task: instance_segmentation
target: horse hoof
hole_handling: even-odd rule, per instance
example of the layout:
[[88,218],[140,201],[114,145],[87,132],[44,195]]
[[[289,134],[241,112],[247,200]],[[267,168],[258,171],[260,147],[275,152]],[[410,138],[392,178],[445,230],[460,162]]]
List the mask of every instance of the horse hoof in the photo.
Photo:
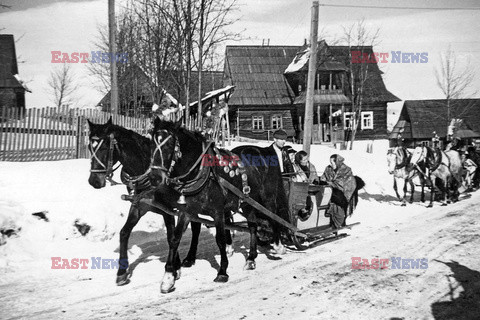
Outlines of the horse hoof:
[[214,279],[214,283],[215,282],[225,283],[228,282],[229,276],[227,275],[221,275],[220,274]]
[[244,267],[244,270],[254,270],[256,268],[256,264],[255,261],[251,260],[247,260]]
[[433,206],[433,204],[430,204],[426,207],[428,208],[432,208]]
[[279,245],[274,244],[273,247],[276,253],[280,255],[282,255],[286,254],[286,250],[285,246],[281,243],[277,244]]
[[441,206],[447,206],[447,203],[442,203]]
[[179,269],[176,271],[175,280],[179,280],[181,277],[181,269]]
[[402,206],[406,206],[406,203],[404,202],[400,205]]
[[175,278],[172,272],[165,272],[164,277],[163,277],[160,289],[161,293],[163,293],[165,294],[173,291],[174,290]]
[[413,200],[411,200],[410,199],[409,204],[413,204]]
[[189,268],[193,266],[194,264],[195,266],[195,260],[189,260],[185,259],[182,263],[182,267]]
[[231,245],[227,245],[226,250],[227,255],[229,258],[233,256],[234,250],[233,246]]
[[129,274],[128,272],[117,276],[116,281],[117,286],[122,286],[127,284],[130,283]]

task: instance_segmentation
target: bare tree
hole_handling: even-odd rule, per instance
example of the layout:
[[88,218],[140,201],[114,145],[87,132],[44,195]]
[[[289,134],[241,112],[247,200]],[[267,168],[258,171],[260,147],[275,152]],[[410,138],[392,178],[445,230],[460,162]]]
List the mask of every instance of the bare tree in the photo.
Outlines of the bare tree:
[[[152,0],[130,0],[117,17],[117,49],[128,53],[128,64],[117,64],[120,88],[120,104],[132,104],[136,110],[137,94],[134,89],[138,83],[142,81],[142,90],[148,89],[150,100],[158,103],[163,100],[164,93],[163,89],[168,88],[174,96],[178,97],[179,102],[187,106],[192,98],[190,94],[193,90],[192,72],[209,69],[219,65],[218,51],[226,40],[238,38],[238,34],[226,31],[226,27],[235,22],[228,17],[236,7],[236,0],[205,0],[201,2],[189,0],[164,0],[160,1]],[[110,89],[108,67],[104,64],[88,64],[89,72],[97,79],[98,89],[106,93]],[[99,50],[108,51],[108,39],[106,30],[103,26],[99,31],[100,37],[95,45]],[[139,72],[147,75],[139,80]]]
[[58,107],[71,103],[73,98],[74,98],[74,94],[78,87],[75,83],[75,77],[73,73],[69,64],[64,63],[61,67],[56,69],[51,72],[50,77],[48,83],[49,90],[52,96],[54,104]]
[[460,118],[466,114],[473,105],[457,104],[455,100],[458,99],[464,99],[474,95],[476,92],[470,92],[475,75],[469,60],[464,68],[460,68],[458,62],[456,54],[449,45],[447,50],[440,54],[440,68],[435,68],[435,73],[437,84],[445,96],[447,115],[439,115],[446,120],[448,126],[453,118]]
[[350,88],[351,95],[352,129],[350,140],[350,149],[352,149],[360,122],[360,118],[365,97],[371,93],[367,92],[366,84],[371,76],[372,67],[374,67],[372,63],[353,63],[352,51],[360,51],[362,58],[365,54],[370,57],[373,55],[373,47],[378,44],[379,30],[378,28],[372,31],[369,31],[364,20],[362,20],[342,29],[344,32],[343,40],[348,47],[348,59],[347,63],[349,68],[349,75],[347,82]]

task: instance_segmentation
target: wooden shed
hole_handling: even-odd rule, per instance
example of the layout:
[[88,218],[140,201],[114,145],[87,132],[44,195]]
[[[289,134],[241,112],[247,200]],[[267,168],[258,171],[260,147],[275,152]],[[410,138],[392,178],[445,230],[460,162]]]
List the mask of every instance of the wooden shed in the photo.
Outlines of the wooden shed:
[[[456,99],[446,100],[440,99],[438,100],[406,100],[403,105],[398,121],[389,136],[391,146],[395,145],[399,139],[402,139],[405,145],[409,147],[413,147],[420,144],[426,145],[430,145],[432,138],[436,133],[444,145],[449,135],[462,135],[469,138],[474,138],[480,130],[480,99]],[[448,131],[451,126],[453,120],[460,124],[455,128],[450,128],[451,132]]]
[[14,35],[2,34],[0,36],[0,108],[16,108],[25,111],[25,93],[28,89],[18,76],[18,69],[14,38]]

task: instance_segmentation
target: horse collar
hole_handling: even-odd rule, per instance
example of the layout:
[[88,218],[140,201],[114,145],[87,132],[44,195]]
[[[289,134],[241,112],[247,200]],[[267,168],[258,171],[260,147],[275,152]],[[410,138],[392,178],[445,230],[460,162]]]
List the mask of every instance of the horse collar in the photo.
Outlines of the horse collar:
[[[400,169],[404,167],[408,164],[408,157],[406,152],[405,149],[401,148],[397,149],[397,150],[403,153],[403,158],[401,162],[396,164],[395,170],[396,169]],[[398,156],[398,152],[396,153]]]

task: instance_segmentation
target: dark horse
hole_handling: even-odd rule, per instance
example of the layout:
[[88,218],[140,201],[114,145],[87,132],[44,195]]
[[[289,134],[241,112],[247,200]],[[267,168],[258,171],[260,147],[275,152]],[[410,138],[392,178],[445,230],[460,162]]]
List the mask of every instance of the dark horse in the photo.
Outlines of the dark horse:
[[[92,155],[89,182],[95,189],[105,187],[106,181],[113,172],[112,166],[119,161],[123,166],[121,176],[129,192],[134,195],[127,220],[120,233],[120,266],[116,278],[117,285],[123,285],[129,283],[127,270],[128,264],[128,241],[132,230],[146,212],[151,211],[163,215],[167,232],[167,238],[170,242],[174,228],[174,217],[161,211],[157,208],[138,201],[145,196],[154,197],[146,193],[151,193],[151,186],[148,175],[151,158],[150,139],[130,130],[112,124],[111,117],[106,124],[95,124],[88,121],[90,129],[90,143],[89,147]],[[197,246],[201,225],[192,221],[192,241],[188,255],[183,262],[183,266],[188,267],[195,263]],[[227,243],[232,244],[231,238],[227,237]],[[176,260],[177,269],[178,271],[180,262]],[[158,196],[161,202],[162,197]]]
[[[213,281],[220,282],[228,282],[227,272],[228,260],[226,253],[225,234],[225,224],[232,213],[239,212],[246,217],[250,234],[250,250],[245,264],[246,269],[254,269],[257,255],[257,213],[255,209],[241,200],[238,196],[228,190],[225,181],[237,188],[244,196],[248,196],[264,205],[271,211],[280,215],[284,220],[289,221],[287,201],[278,166],[275,175],[267,175],[270,166],[246,166],[239,160],[239,156],[231,152],[217,148],[198,133],[182,128],[180,124],[161,120],[157,118],[154,123],[152,138],[152,154],[151,177],[152,182],[161,192],[162,200],[178,210],[178,221],[172,238],[169,243],[170,248],[160,292],[165,293],[172,291],[174,287],[177,267],[175,264],[178,258],[178,248],[183,233],[192,217],[198,214],[206,215],[213,218],[216,229],[216,241],[220,250],[221,260],[217,276]],[[285,252],[278,234],[276,240],[278,251]],[[275,184],[270,183],[273,177]]]

